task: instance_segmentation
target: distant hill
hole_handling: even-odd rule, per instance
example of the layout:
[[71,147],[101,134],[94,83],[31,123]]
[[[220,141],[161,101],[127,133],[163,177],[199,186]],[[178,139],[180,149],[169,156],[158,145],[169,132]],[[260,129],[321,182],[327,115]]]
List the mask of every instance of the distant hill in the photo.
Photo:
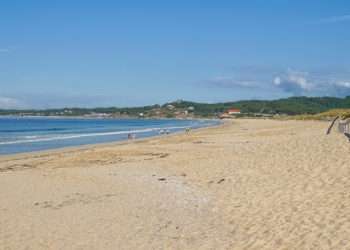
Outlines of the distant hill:
[[[350,96],[345,98],[327,97],[293,97],[275,100],[251,100],[232,102],[210,104],[190,102],[185,101],[168,103],[176,107],[182,108],[190,106],[193,106],[196,114],[201,115],[216,114],[221,113],[230,108],[236,108],[240,109],[242,113],[253,113],[276,114],[298,115],[303,114],[315,114],[338,108],[350,108]],[[167,103],[163,106],[169,105]]]
[[279,114],[291,115],[316,114],[333,109],[350,109],[350,96],[345,98],[327,97],[293,97],[275,100],[251,100],[231,102],[217,103],[210,104],[206,103],[200,103],[181,100],[160,105],[145,106],[141,107],[119,108],[115,107],[99,108],[69,108],[59,109],[37,110],[0,110],[0,115],[29,115],[60,116],[72,116],[109,117],[162,117],[171,118],[176,117],[180,118],[193,117],[216,117],[230,108],[236,108],[246,115],[259,113],[260,114],[268,114],[272,115]]

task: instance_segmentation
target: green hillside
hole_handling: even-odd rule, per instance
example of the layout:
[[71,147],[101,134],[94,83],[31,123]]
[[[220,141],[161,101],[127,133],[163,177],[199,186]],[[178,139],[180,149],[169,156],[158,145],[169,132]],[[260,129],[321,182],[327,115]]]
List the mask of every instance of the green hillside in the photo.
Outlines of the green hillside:
[[199,103],[180,100],[175,102],[167,103],[161,106],[157,105],[139,107],[119,108],[115,107],[101,108],[69,108],[59,109],[37,110],[0,110],[0,115],[24,115],[65,116],[81,116],[102,114],[115,117],[135,117],[141,114],[145,117],[168,117],[168,118],[181,116],[200,117],[214,117],[224,112],[230,108],[236,108],[241,109],[241,112],[248,115],[257,113],[268,114],[302,115],[305,114],[316,114],[328,111],[332,109],[350,109],[350,97],[343,98],[329,97],[291,97],[289,98],[274,100],[250,100],[233,102],[217,103],[210,104],[208,103]]
[[240,109],[242,113],[254,113],[277,114],[297,115],[300,114],[315,114],[338,108],[350,108],[350,97],[343,98],[327,97],[290,97],[290,98],[275,100],[252,100],[232,102],[209,104],[189,102],[184,101],[169,103],[176,107],[185,108],[183,107],[193,106],[196,114],[201,115],[210,115],[223,112],[232,107]]

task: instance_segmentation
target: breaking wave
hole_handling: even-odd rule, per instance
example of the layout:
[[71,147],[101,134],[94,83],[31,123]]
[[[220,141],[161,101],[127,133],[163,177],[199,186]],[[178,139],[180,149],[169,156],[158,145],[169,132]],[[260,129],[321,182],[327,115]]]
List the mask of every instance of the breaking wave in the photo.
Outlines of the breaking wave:
[[61,140],[65,140],[82,138],[87,137],[109,136],[117,135],[130,134],[136,134],[141,133],[154,132],[164,130],[169,130],[184,129],[190,127],[188,126],[175,126],[177,127],[172,127],[152,128],[148,128],[136,130],[116,131],[112,132],[90,133],[83,134],[57,135],[53,135],[49,137],[27,136],[22,139],[10,141],[0,142],[0,145],[23,144],[26,143],[32,143],[43,142]]

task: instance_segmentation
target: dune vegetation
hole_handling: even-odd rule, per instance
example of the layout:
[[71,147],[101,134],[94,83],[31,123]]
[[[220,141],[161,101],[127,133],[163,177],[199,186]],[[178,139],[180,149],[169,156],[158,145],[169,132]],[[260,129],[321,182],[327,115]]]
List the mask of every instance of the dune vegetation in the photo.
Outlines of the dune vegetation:
[[297,120],[324,120],[326,121],[334,119],[336,117],[340,117],[341,119],[345,119],[350,118],[350,109],[331,109],[331,110],[324,112],[323,112],[316,114],[307,114],[303,115],[289,116],[289,118]]

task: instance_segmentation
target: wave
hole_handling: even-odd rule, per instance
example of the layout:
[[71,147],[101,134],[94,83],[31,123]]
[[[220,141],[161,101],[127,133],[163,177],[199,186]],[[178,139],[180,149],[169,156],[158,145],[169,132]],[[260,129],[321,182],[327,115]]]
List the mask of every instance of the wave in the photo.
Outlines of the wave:
[[49,128],[47,129],[14,129],[0,130],[0,133],[14,133],[31,132],[47,132],[56,131],[60,131],[71,130],[68,128]]
[[39,136],[34,135],[32,136],[24,136],[25,139],[32,139],[39,138]]
[[36,138],[34,135],[32,140],[28,138],[24,140],[18,140],[14,141],[0,142],[0,145],[23,144],[26,143],[47,142],[48,141],[63,140],[76,139],[86,137],[108,136],[115,135],[129,134],[129,133],[133,134],[142,133],[153,132],[157,131],[166,130],[185,129],[189,127],[190,126],[179,126],[175,127],[171,127],[155,128],[150,128],[135,130],[119,131],[109,132],[93,133],[85,134],[63,135],[50,137],[42,138]]
[[[70,127],[66,127],[64,128],[41,128],[23,129],[0,129],[0,133],[15,133],[32,132],[50,132],[69,131],[74,130],[83,129],[85,128]],[[85,129],[98,128],[103,128],[103,126],[95,126],[91,127],[91,126]]]

